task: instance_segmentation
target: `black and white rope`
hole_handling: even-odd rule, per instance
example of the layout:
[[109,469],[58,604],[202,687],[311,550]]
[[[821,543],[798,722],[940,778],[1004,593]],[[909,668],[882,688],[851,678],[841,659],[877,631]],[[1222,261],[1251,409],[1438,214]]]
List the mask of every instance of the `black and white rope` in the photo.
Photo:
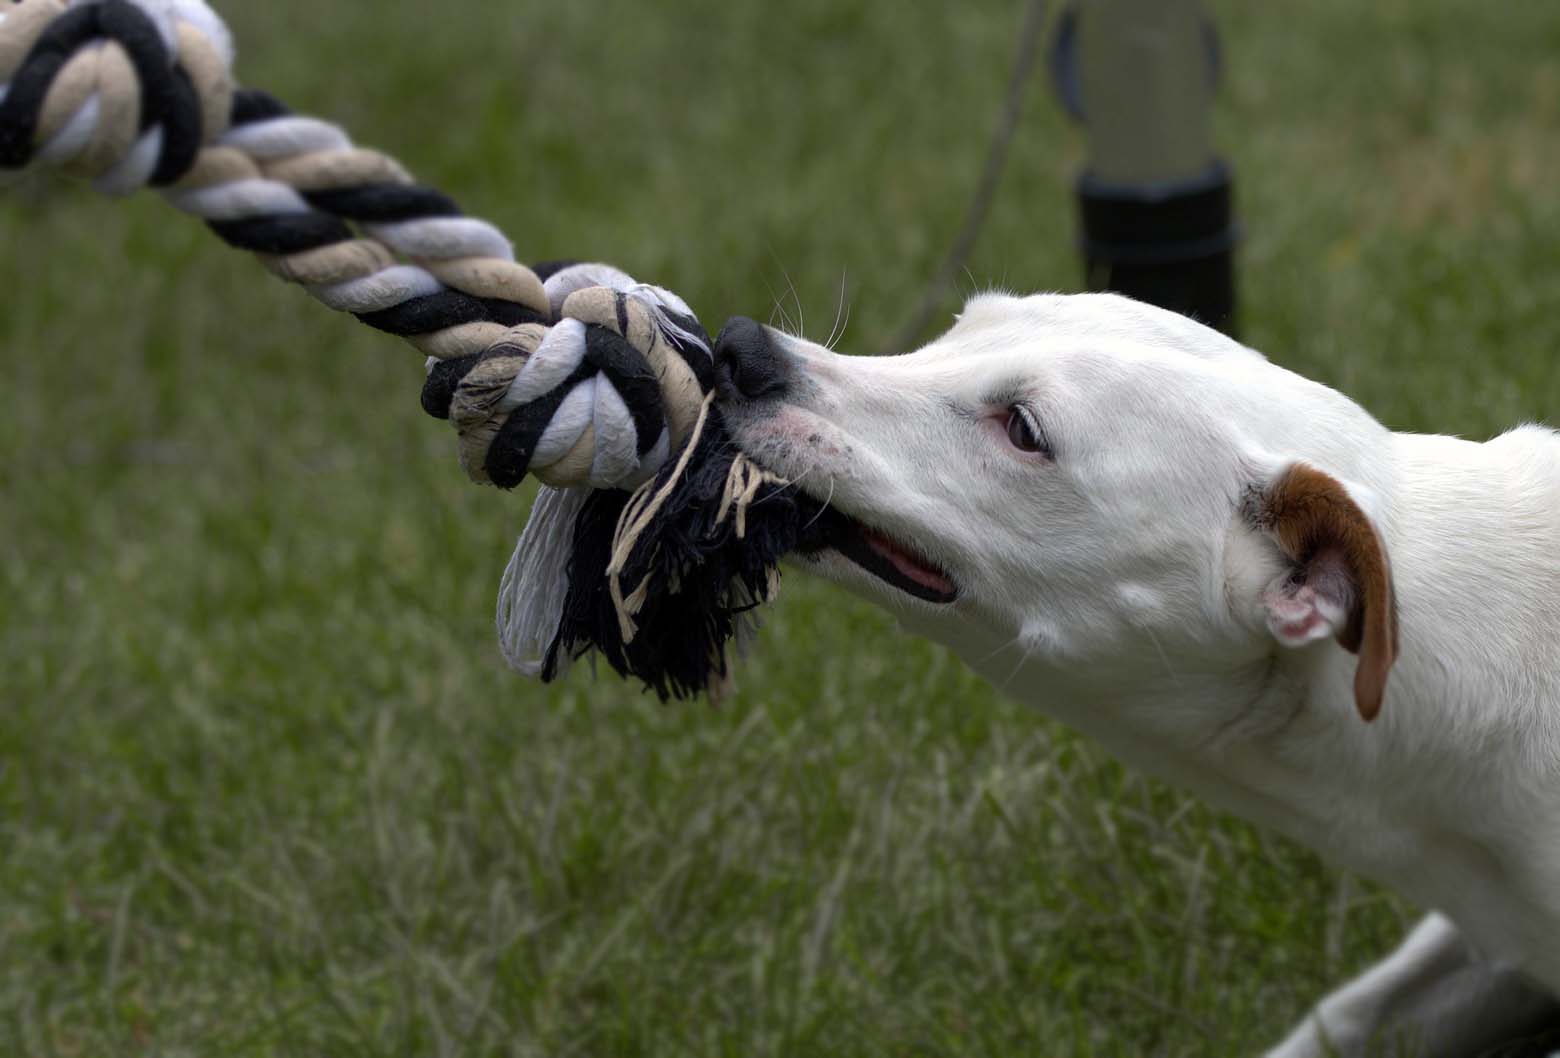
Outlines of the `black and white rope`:
[[0,0],[0,174],[47,167],[90,180],[105,193],[124,194],[149,186],[324,304],[407,341],[427,357],[421,404],[456,427],[463,469],[476,481],[510,489],[531,474],[545,483],[501,586],[498,625],[506,657],[523,671],[555,676],[572,658],[597,649],[623,674],[638,676],[661,695],[696,693],[724,675],[727,643],[753,606],[774,591],[776,561],[817,519],[801,517],[790,487],[757,469],[730,443],[708,397],[714,383],[712,342],[686,304],[675,295],[599,263],[525,267],[497,227],[464,214],[450,197],[418,183],[390,156],[356,146],[337,125],[294,114],[268,94],[234,87],[231,35],[204,0]]
[[410,342],[428,357],[423,407],[457,426],[462,464],[472,479],[510,489],[530,473],[557,487],[632,488],[649,479],[687,435],[712,376],[709,339],[682,299],[604,266],[581,265],[538,273],[516,261],[510,241],[489,222],[466,216],[449,196],[417,183],[389,156],[357,147],[337,125],[294,114],[268,94],[232,87],[232,38],[204,0],[14,0],[0,7],[0,170],[50,166],[87,177],[108,194],[156,186],[175,207],[202,218],[229,245],[256,253],[275,274],[301,285],[321,303]]

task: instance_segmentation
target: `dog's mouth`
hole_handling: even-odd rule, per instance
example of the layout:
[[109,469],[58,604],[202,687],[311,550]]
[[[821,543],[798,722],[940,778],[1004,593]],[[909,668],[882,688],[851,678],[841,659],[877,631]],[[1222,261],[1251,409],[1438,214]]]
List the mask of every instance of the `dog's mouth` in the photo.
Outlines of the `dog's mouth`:
[[913,545],[870,526],[832,507],[824,507],[807,516],[810,520],[799,550],[804,554],[814,554],[829,550],[836,552],[863,570],[892,587],[922,601],[942,605],[954,602],[959,594],[957,586],[944,570]]

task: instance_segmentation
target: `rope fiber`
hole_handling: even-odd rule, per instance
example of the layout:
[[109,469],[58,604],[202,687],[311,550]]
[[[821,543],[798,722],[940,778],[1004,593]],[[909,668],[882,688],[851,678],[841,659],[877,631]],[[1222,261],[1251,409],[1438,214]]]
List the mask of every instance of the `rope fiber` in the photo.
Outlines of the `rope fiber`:
[[804,543],[807,501],[791,486],[758,470],[737,451],[708,396],[716,383],[711,339],[680,297],[601,264],[556,263],[532,268],[517,262],[510,240],[492,224],[466,215],[448,195],[416,182],[393,157],[355,145],[340,127],[295,113],[265,92],[238,88],[232,76],[234,49],[228,29],[204,0],[0,0],[0,170],[56,169],[115,196],[155,187],[173,207],[200,218],[229,246],[253,253],[271,274],[302,287],[319,302],[408,342],[426,358],[421,407],[454,426],[461,465],[471,480],[509,490],[534,475],[544,486],[500,590],[499,631],[506,656],[516,668],[551,679],[593,649],[664,697],[696,694],[726,679],[726,646],[751,608],[773,596],[779,555]]

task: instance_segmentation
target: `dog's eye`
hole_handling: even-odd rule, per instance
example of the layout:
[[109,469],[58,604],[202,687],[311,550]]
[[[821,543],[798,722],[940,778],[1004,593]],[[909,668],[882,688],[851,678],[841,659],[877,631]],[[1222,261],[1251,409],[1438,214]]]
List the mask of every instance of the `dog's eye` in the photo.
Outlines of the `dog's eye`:
[[1016,406],[1009,409],[1006,430],[1009,441],[1017,450],[1050,456],[1050,449],[1043,435],[1038,428],[1029,412],[1025,409]]

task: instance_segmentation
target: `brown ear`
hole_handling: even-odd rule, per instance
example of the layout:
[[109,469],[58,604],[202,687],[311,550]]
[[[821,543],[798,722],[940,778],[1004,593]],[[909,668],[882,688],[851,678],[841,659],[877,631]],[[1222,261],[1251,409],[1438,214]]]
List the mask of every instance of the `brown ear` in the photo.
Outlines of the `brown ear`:
[[1354,685],[1357,708],[1365,721],[1374,720],[1382,706],[1388,675],[1398,653],[1398,623],[1389,559],[1375,527],[1341,482],[1314,467],[1298,463],[1286,469],[1273,485],[1258,495],[1252,512],[1259,526],[1269,532],[1295,565],[1293,571],[1274,585],[1265,596],[1270,627],[1281,641],[1294,646],[1331,633],[1343,647],[1359,656]]

